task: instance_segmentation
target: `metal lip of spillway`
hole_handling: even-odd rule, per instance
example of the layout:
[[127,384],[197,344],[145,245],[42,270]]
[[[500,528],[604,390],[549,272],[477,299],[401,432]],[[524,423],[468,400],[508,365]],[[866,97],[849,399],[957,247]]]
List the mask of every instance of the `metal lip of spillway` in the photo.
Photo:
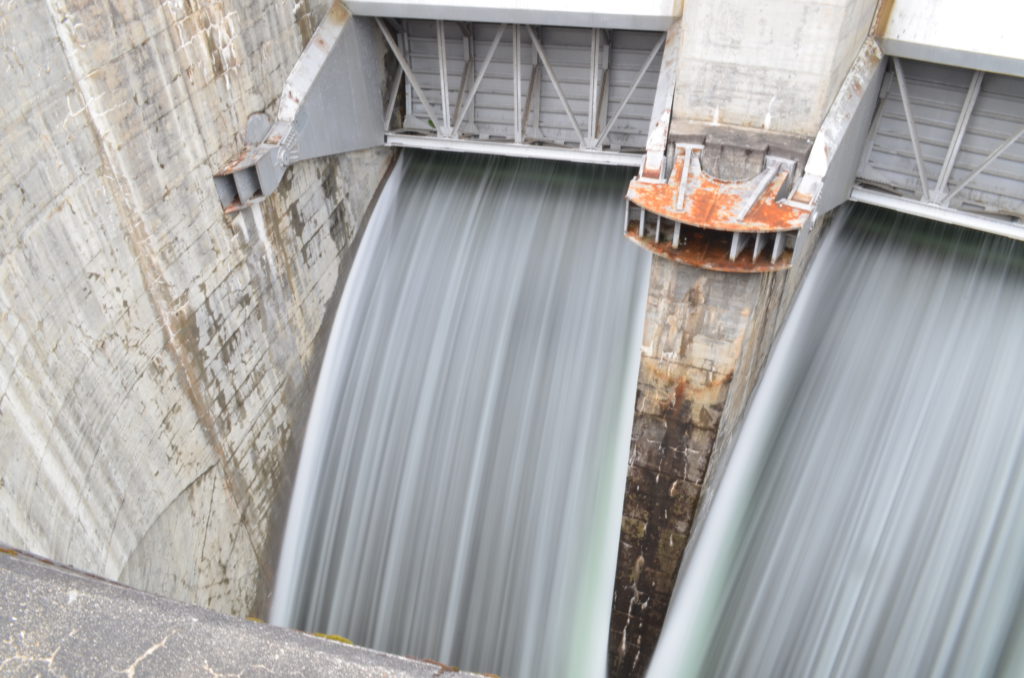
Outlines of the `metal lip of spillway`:
[[387,134],[385,145],[389,146],[469,153],[555,160],[579,163],[619,166],[640,167],[644,155],[607,151],[591,151],[574,148],[569,148],[490,141],[466,140],[396,134]]
[[966,212],[926,203],[861,187],[855,185],[850,196],[850,200],[897,211],[925,218],[961,226],[975,230],[1009,238],[1015,240],[1024,241],[1024,224],[1016,224]]

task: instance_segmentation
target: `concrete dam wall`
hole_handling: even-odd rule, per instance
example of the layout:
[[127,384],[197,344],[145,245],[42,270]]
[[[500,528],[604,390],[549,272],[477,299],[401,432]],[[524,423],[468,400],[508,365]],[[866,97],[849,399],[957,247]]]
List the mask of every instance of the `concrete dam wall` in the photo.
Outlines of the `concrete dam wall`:
[[[281,5],[263,0],[168,0],[162,3],[0,0],[0,70],[8,94],[0,108],[0,386],[0,547],[8,545],[149,591],[235,615],[266,613],[280,534],[328,332],[371,210],[401,147],[635,167],[625,195],[624,236],[654,254],[644,314],[633,415],[619,537],[611,615],[606,621],[608,670],[615,678],[642,675],[655,649],[680,571],[686,573],[724,478],[767,357],[836,208],[849,199],[1022,240],[1023,54],[949,14],[955,3],[912,0],[787,0],[771,11],[742,0],[658,1],[647,21],[580,2],[562,7],[449,7],[431,0],[299,0]],[[921,29],[949,25],[986,37],[987,48]],[[551,465],[508,455],[516,471],[549,472]],[[393,611],[380,624],[430,625]],[[384,318],[403,320],[400,307],[382,305]],[[377,567],[369,548],[345,548]],[[417,248],[426,269],[444,264]],[[551,568],[538,568],[541,585],[555,581]],[[563,271],[533,256],[535,270]]]
[[240,615],[262,607],[259,591],[270,582],[272,511],[299,440],[330,314],[368,206],[392,156],[383,148],[300,164],[289,172],[278,191],[246,217],[223,215],[210,176],[239,149],[248,114],[273,108],[285,78],[329,3],[239,1],[143,3],[121,0],[104,3],[61,1],[1,4],[0,65],[7,94],[0,111],[0,366],[0,541],[153,592]]

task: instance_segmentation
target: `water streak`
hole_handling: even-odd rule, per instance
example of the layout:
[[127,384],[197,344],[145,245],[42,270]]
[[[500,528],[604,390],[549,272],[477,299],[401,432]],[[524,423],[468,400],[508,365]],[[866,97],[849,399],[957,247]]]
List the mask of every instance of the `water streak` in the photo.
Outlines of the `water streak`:
[[1024,383],[1024,253],[1019,243],[862,207],[824,245],[770,361],[701,532],[688,557],[648,676],[1017,676],[1024,675]]
[[341,301],[315,397],[287,527],[271,618],[274,623],[339,634],[371,647],[441,661],[510,678],[603,674],[649,256],[621,237],[622,196],[628,176],[623,170],[521,160],[410,154],[391,179],[373,214]]

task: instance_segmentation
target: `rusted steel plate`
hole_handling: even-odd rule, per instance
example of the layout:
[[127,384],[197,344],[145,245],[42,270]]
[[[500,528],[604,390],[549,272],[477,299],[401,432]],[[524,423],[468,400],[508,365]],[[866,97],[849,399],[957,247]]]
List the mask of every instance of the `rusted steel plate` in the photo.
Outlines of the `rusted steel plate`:
[[729,260],[730,240],[731,236],[694,228],[688,229],[679,248],[674,248],[670,239],[655,244],[651,238],[640,238],[637,231],[638,223],[633,221],[624,235],[635,243],[657,255],[675,262],[704,269],[732,273],[763,273],[789,269],[792,263],[792,250],[785,250],[774,263],[766,253],[753,262],[751,252],[747,249],[735,261]]
[[700,171],[699,154],[693,153],[681,211],[676,209],[678,192],[686,155],[680,152],[675,160],[670,178],[667,182],[657,182],[637,177],[629,184],[628,199],[651,212],[673,220],[704,228],[733,232],[773,232],[795,230],[802,227],[810,215],[809,211],[778,202],[776,198],[787,178],[788,170],[781,168],[744,216],[744,208],[758,188],[760,175],[747,181],[731,182],[719,180]]
[[214,176],[228,176],[240,169],[253,166],[257,159],[254,147],[246,147],[234,158],[214,173]]

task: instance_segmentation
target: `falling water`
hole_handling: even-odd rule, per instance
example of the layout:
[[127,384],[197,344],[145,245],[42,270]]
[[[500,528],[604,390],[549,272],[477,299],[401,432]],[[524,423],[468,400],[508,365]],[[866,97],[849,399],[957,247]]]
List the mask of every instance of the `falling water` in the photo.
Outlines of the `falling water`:
[[1024,675],[1024,290],[1024,248],[1011,241],[874,210],[860,209],[825,243],[771,359],[674,597],[648,676],[1019,676]]
[[397,168],[378,202],[342,297],[315,396],[288,521],[271,617],[274,623],[346,636],[363,645],[513,677],[603,676],[619,526],[649,257],[620,236],[626,174],[623,170],[520,160],[412,154]]

